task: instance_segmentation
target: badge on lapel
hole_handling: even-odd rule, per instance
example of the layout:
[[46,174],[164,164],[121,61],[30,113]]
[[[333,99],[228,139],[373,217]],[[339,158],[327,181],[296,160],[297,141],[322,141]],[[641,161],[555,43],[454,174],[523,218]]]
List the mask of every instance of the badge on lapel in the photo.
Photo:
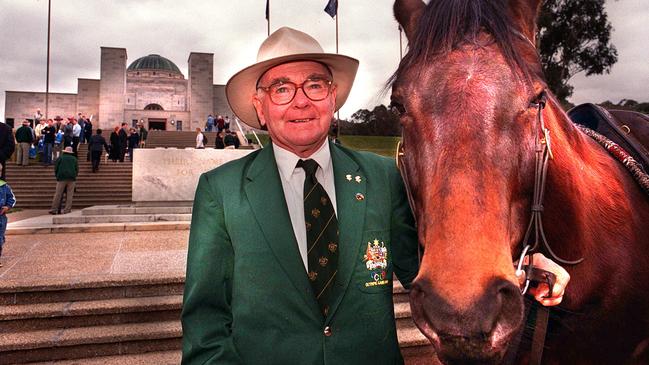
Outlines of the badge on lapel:
[[388,284],[389,280],[386,279],[387,275],[388,257],[388,252],[384,242],[374,239],[373,242],[368,242],[366,252],[363,258],[364,261],[369,274],[370,281],[365,282],[365,287],[369,287]]

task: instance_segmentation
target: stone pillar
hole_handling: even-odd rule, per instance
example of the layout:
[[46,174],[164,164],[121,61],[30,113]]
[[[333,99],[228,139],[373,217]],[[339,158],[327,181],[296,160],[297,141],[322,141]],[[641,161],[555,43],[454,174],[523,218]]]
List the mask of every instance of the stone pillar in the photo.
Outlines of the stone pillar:
[[126,81],[126,62],[127,58],[126,49],[122,48],[101,47],[100,83],[99,98],[99,118],[96,125],[93,119],[93,127],[107,129],[112,129],[113,126],[121,124],[124,120],[124,116]]
[[213,106],[213,53],[196,53],[192,52],[189,57],[188,64],[188,94],[189,98],[188,102],[190,114],[190,125],[182,127],[186,130],[193,130],[198,127],[203,128],[207,119],[207,116],[214,113]]
[[78,83],[77,102],[75,115],[80,112],[89,118],[92,116],[93,129],[96,129],[99,113],[99,101],[100,81],[92,79],[83,79],[79,78]]

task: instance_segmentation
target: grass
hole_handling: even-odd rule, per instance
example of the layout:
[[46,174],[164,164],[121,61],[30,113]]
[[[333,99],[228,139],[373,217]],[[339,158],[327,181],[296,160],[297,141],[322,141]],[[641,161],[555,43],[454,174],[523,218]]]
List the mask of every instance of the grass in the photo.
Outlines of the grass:
[[[340,137],[342,145],[355,150],[366,151],[389,157],[394,157],[397,143],[401,137],[383,136],[340,136]],[[258,134],[261,141],[264,146],[267,146],[269,142],[269,138],[267,134]],[[248,138],[256,141],[252,135],[248,135]]]

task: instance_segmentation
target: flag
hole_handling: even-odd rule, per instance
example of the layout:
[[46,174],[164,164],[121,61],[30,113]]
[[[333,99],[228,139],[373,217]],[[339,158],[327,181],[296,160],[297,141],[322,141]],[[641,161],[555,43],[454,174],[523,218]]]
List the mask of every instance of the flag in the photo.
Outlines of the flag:
[[265,16],[266,20],[269,20],[269,0],[267,0],[266,3]]
[[325,8],[324,7],[324,11],[332,17],[332,18],[336,16],[337,15],[338,1],[336,0],[329,0]]

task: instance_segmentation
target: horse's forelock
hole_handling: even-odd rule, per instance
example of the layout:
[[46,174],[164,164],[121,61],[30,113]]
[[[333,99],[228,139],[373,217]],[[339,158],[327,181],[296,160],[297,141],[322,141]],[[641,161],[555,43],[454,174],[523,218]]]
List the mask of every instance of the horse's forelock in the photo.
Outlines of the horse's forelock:
[[[493,40],[498,46],[508,64],[513,68],[519,68],[526,78],[535,73],[522,58],[515,49],[514,40],[515,34],[521,33],[518,25],[509,17],[508,0],[432,0],[421,15],[415,36],[409,45],[409,51],[401,63],[399,69],[395,75],[404,69],[430,60],[434,57],[446,54],[469,42],[480,46],[479,35],[484,32],[492,36]],[[391,77],[390,82],[394,81],[396,77]]]

